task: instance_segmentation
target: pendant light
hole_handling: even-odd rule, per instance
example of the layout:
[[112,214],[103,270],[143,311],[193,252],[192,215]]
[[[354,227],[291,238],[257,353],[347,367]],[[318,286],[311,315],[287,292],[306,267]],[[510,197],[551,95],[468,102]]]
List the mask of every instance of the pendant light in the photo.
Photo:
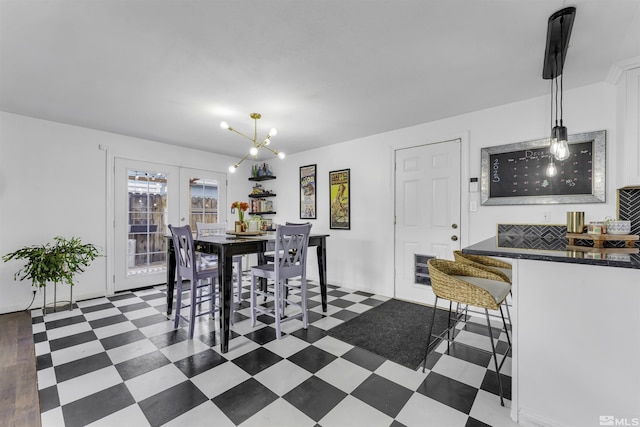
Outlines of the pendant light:
[[[547,169],[547,176],[554,176],[558,173],[554,160],[563,161],[569,158],[571,154],[568,144],[568,132],[563,122],[563,68],[576,10],[575,7],[569,7],[556,12],[549,18],[543,72],[543,79],[551,79],[551,121],[553,125],[555,112],[555,123],[551,129],[550,146],[550,162]],[[558,112],[560,116],[558,122]],[[558,77],[560,81],[558,86]]]
[[[560,161],[566,160],[570,155],[570,151],[568,145],[568,133],[567,129],[563,124],[563,93],[562,74],[560,74],[560,90],[558,90],[558,79],[557,75],[551,82],[555,82],[555,125],[552,129],[551,142],[551,148],[550,150],[556,159]],[[560,94],[560,125],[558,125],[558,91]],[[557,63],[557,51],[555,57]],[[561,19],[561,27],[562,25],[562,17]]]

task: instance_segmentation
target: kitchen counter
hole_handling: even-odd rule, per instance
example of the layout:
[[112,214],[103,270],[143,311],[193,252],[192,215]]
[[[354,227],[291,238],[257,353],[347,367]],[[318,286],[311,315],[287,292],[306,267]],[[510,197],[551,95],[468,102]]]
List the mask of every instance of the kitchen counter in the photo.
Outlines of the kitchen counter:
[[640,269],[640,254],[627,252],[638,252],[637,247],[633,249],[625,248],[607,248],[601,249],[585,246],[582,250],[566,249],[567,243],[566,239],[546,239],[539,237],[525,238],[499,235],[495,237],[487,239],[463,249],[462,253],[518,259],[522,259],[603,266]]
[[[536,235],[513,226],[506,226],[507,232],[462,249],[463,253],[500,257],[512,264],[512,375],[511,418],[520,425],[581,427],[601,425],[602,416],[611,416],[630,425],[639,419],[640,385],[640,338],[640,255],[623,251],[637,252],[638,243],[632,248],[604,248],[582,247],[578,250],[567,249],[566,231],[546,228]],[[574,242],[584,246],[590,242]]]

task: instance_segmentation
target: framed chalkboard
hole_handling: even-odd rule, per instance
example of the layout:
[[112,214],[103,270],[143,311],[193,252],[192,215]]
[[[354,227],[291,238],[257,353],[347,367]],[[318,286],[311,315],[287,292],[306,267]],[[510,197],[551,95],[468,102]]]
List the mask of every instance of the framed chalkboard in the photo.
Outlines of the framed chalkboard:
[[605,203],[605,157],[606,131],[601,131],[570,135],[568,139],[571,156],[565,161],[554,160],[557,170],[557,175],[550,177],[546,175],[546,169],[551,159],[549,151],[549,139],[544,139],[484,148],[481,149],[482,174],[481,189],[482,205],[556,204],[569,203]]

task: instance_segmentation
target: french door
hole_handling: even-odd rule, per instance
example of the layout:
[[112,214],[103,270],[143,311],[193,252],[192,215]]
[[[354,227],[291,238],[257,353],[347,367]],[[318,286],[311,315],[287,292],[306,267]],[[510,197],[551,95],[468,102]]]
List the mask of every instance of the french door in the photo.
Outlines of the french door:
[[396,150],[395,155],[396,168],[395,177],[395,297],[421,303],[433,304],[434,297],[429,285],[416,280],[415,254],[448,259],[453,259],[453,251],[460,248],[461,193],[460,186],[461,160],[461,140],[452,140],[443,142]]
[[127,159],[116,158],[114,166],[115,175],[114,232],[114,290],[118,291],[143,287],[166,282],[166,257],[168,224],[179,225],[190,224],[195,232],[195,222],[218,222],[224,220],[225,209],[218,210],[218,206],[226,206],[226,175],[221,173]]

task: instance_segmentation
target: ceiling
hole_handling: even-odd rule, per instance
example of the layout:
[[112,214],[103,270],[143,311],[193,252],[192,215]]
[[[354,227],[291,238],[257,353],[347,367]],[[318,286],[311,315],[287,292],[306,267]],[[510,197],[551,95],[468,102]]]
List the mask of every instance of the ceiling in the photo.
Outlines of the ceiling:
[[577,11],[564,71],[564,90],[604,81],[614,63],[640,55],[640,0],[577,0],[569,3],[559,0],[159,0],[0,0],[0,110],[69,124],[239,157],[246,153],[251,144],[218,126],[222,119],[245,134],[253,134],[252,112],[259,112],[258,136],[265,136],[271,126],[279,130],[271,146],[287,153],[294,153],[547,94],[550,82],[541,79],[548,17],[562,7],[575,6]]

